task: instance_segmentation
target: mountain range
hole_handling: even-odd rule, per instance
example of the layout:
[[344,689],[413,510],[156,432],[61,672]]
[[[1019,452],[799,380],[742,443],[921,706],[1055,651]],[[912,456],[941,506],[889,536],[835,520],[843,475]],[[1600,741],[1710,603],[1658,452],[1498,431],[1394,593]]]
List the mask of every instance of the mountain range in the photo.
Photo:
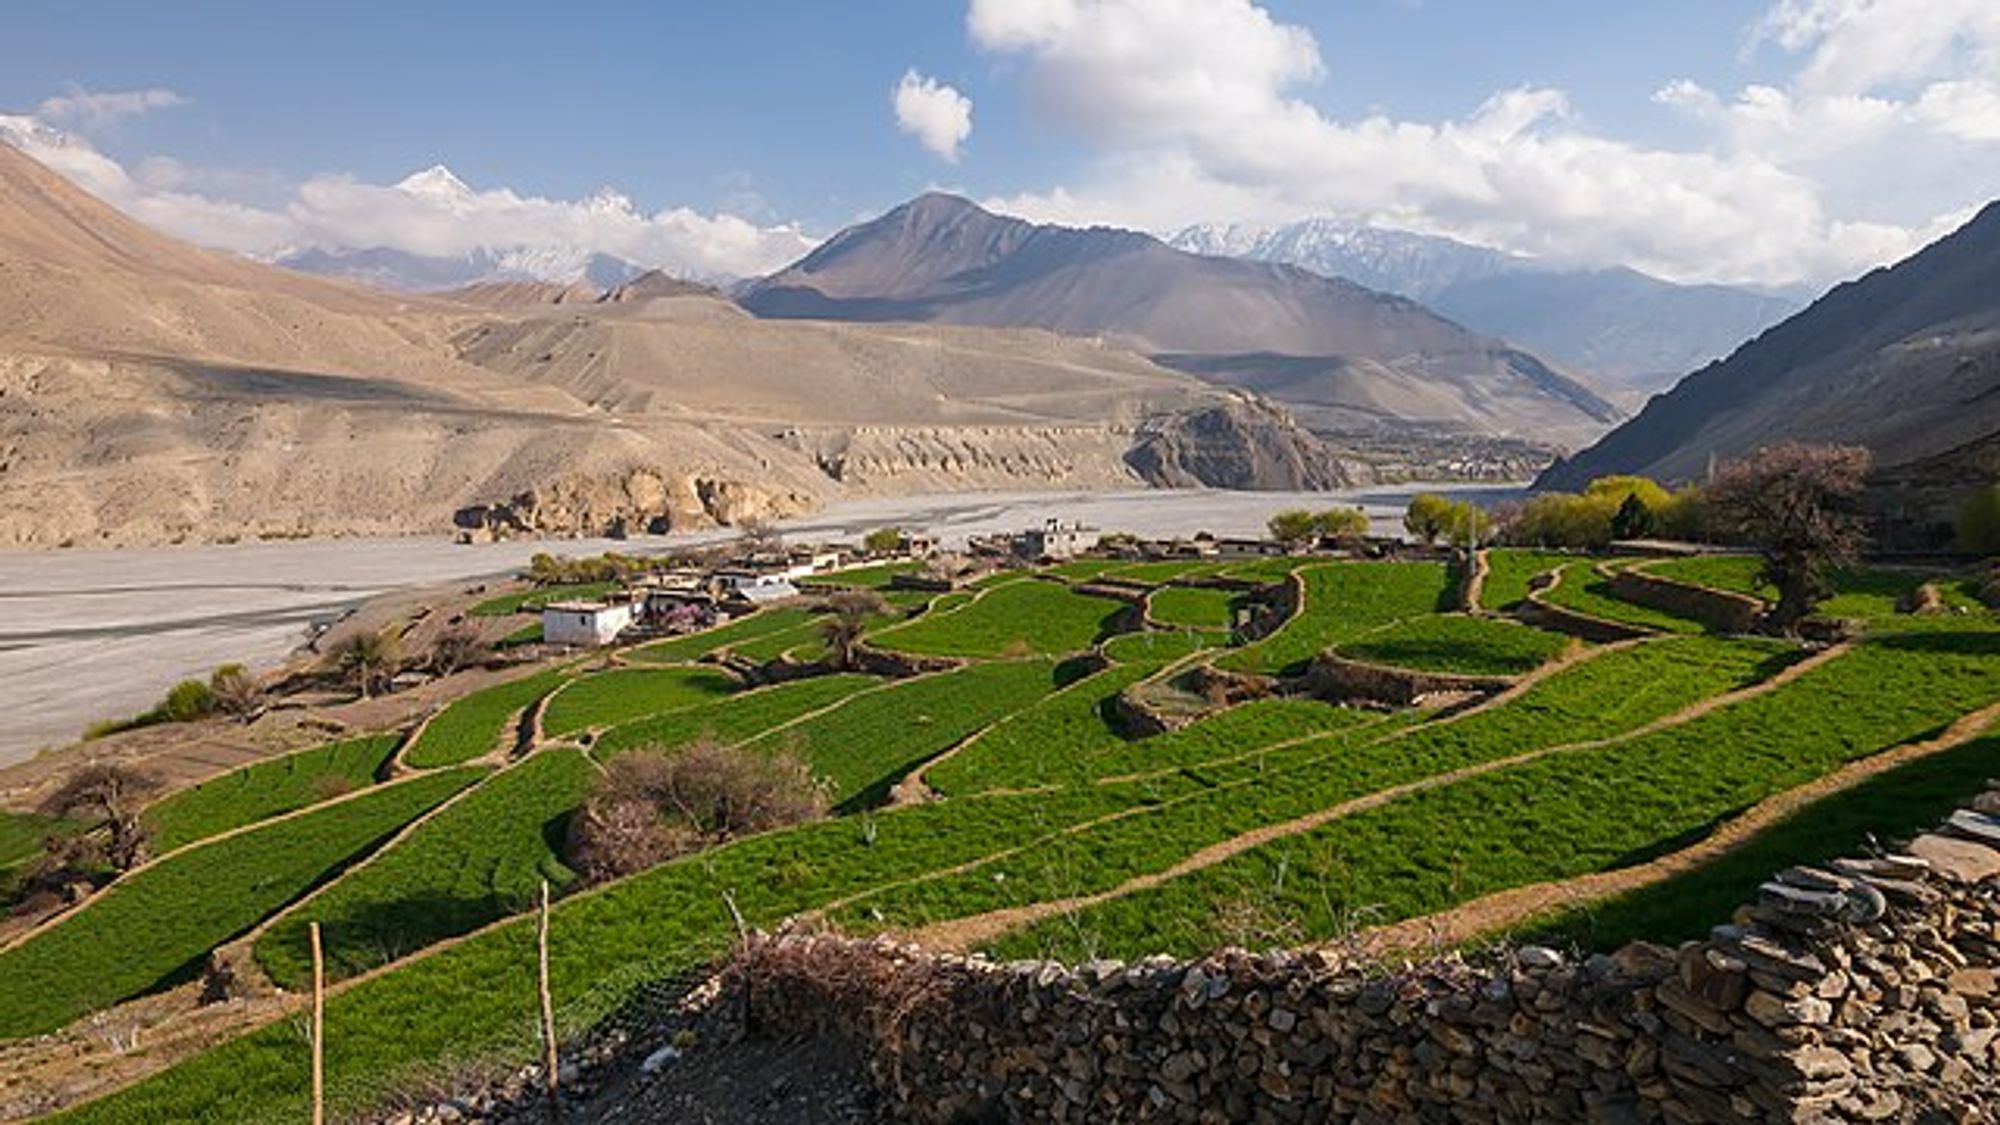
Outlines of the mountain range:
[[764,318],[1035,327],[1135,350],[1220,385],[1250,389],[1288,406],[1314,431],[1354,445],[1387,433],[1512,439],[1551,448],[1573,448],[1591,440],[1621,416],[1617,408],[1586,385],[1524,350],[1472,332],[1413,301],[1290,265],[1193,254],[1141,233],[1107,228],[1066,228],[995,215],[957,196],[931,193],[838,233],[794,265],[739,289],[738,303]]
[[981,488],[1130,487],[1150,483],[1317,489],[1355,482],[1365,472],[1263,401],[1168,370],[1128,351],[1034,330],[758,321],[713,291],[665,277],[635,278],[611,301],[528,281],[447,295],[392,293],[191,247],[144,227],[13,148],[0,144],[0,546],[116,545],[276,536],[438,533],[458,520],[474,534],[497,527],[561,534],[686,527],[789,514],[843,493]]
[[1633,403],[1669,386],[1682,374],[1724,356],[1756,333],[1803,307],[1798,293],[1762,293],[1727,286],[1674,284],[1630,269],[1564,269],[1521,255],[1441,237],[1328,219],[1311,219],[1284,225],[1204,224],[1182,229],[1169,243],[1195,253],[1290,264],[1417,301],[1473,330],[1510,341],[1591,380],[1614,397]]
[[1700,479],[1714,459],[1742,454],[1764,444],[1788,439],[1865,445],[1873,452],[1881,479],[1922,481],[1963,491],[2000,470],[2000,277],[2000,203],[1989,204],[1962,228],[1903,261],[1836,287],[1802,312],[1765,332],[1727,358],[1688,376],[1594,446],[1548,469],[1536,486],[1572,490],[1604,474],[1637,472],[1672,481]]

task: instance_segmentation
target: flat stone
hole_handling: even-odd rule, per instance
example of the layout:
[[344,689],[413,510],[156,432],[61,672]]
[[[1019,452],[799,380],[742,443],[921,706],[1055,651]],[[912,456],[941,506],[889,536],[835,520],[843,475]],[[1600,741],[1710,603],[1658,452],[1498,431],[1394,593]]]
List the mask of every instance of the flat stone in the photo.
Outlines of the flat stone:
[[1977,883],[2000,875],[2000,851],[1970,840],[1928,833],[1911,842],[1910,852],[1929,863],[1932,869],[1946,878],[1965,883]]
[[1995,847],[2000,847],[2000,820],[1971,810],[1961,809],[1953,812],[1947,819],[1945,825],[1946,831]]

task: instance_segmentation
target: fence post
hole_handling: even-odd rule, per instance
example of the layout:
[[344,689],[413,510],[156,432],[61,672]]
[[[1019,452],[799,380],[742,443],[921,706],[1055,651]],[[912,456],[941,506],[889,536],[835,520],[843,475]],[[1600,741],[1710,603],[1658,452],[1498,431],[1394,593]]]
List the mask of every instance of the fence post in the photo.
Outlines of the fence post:
[[313,993],[311,1025],[311,1075],[312,1125],[324,1125],[324,965],[320,923],[315,921],[309,927],[312,962]]
[[545,1055],[544,1061],[550,1122],[561,1122],[561,1113],[559,1098],[559,1063],[549,969],[549,939],[550,897],[548,881],[541,881],[538,927],[538,986]]

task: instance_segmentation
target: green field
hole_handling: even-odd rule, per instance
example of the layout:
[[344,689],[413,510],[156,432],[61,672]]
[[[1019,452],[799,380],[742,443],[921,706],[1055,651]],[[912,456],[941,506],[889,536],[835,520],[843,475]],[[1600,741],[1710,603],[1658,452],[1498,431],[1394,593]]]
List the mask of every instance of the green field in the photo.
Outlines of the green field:
[[1239,592],[1222,589],[1168,586],[1155,590],[1149,598],[1149,618],[1157,624],[1168,627],[1226,630],[1234,624],[1234,609],[1244,598]]
[[601,761],[622,750],[641,748],[673,749],[707,736],[729,745],[746,741],[775,727],[834,704],[859,691],[878,686],[882,681],[859,675],[833,675],[805,679],[743,692],[728,698],[616,727],[604,733],[593,745],[593,752]]
[[1596,574],[1592,562],[1572,562],[1563,568],[1560,583],[1540,596],[1551,604],[1596,618],[1664,633],[1696,633],[1705,630],[1702,622],[1617,598],[1605,580]]
[[590,583],[532,587],[528,589],[496,597],[477,603],[468,612],[474,616],[487,617],[500,617],[528,611],[538,611],[544,604],[569,600],[589,600],[602,597],[621,588],[619,583],[606,581]]
[[1100,577],[1126,582],[1159,585],[1184,578],[1214,574],[1224,568],[1224,564],[1212,560],[1194,559],[1176,559],[1111,566],[1102,571]]
[[703,631],[643,645],[629,651],[630,658],[643,662],[674,664],[692,662],[704,656],[762,637],[806,626],[815,617],[811,611],[797,607],[779,607],[755,612]]
[[[1226,706],[1201,687],[1200,662],[1254,672],[1294,672],[1323,650],[1419,669],[1516,676],[1570,650],[1575,642],[1501,619],[1444,612],[1451,580],[1441,564],[1272,559],[1236,564],[1268,580],[1300,566],[1306,611],[1257,644],[1232,648],[1220,630],[1187,627],[1102,638],[1130,609],[1015,570],[872,635],[873,644],[962,657],[964,667],[899,680],[836,674],[714,695],[716,670],[686,663],[724,646],[770,658],[817,643],[817,618],[800,609],[769,610],[704,634],[648,646],[648,668],[548,671],[547,743],[477,787],[275,924],[255,953],[280,984],[300,980],[302,924],[324,920],[337,977],[379,968],[328,1001],[329,1087],[338,1116],[471,1064],[516,1068],[536,1057],[533,925],[519,914],[542,877],[566,885],[559,844],[593,766],[553,738],[575,736],[595,758],[700,739],[799,756],[829,790],[836,816],[742,838],[557,902],[551,953],[559,1022],[571,1033],[593,1026],[658,980],[691,972],[727,948],[733,929],[725,894],[759,927],[813,911],[856,933],[919,931],[931,924],[1089,895],[1103,900],[999,933],[985,948],[998,956],[1120,956],[1316,941],[1446,908],[1498,890],[1631,865],[1687,846],[1756,802],[1939,728],[2000,695],[2000,634],[1990,616],[1879,618],[1859,645],[1781,685],[1709,709],[1708,700],[1770,680],[1807,654],[1786,641],[1713,636],[1688,623],[1629,645],[1591,647],[1496,700],[1449,711],[1348,709],[1285,693]],[[156,985],[325,880],[266,826],[193,847],[168,862],[211,855],[203,885],[245,902],[210,916],[192,875],[123,907],[116,889],[46,935],[105,911],[61,951],[10,963],[44,937],[0,956],[15,1035]],[[1628,935],[1673,941],[1721,921],[1775,867],[1855,850],[1864,834],[1900,833],[1930,820],[1996,770],[1994,735],[1824,801],[1754,841],[1742,855],[1649,892],[1537,923],[1528,933],[1600,947]],[[221,1045],[59,1120],[126,1123],[287,1121],[303,1114],[306,1052],[294,1022],[283,1021]],[[1495,551],[1487,607],[1549,565],[1568,565],[1579,602],[1626,621],[1650,615],[1586,581],[1586,559]],[[498,748],[527,688],[503,697],[469,695],[437,759],[462,760]],[[1200,719],[1170,734],[1129,737],[1112,704],[1133,689],[1185,696]],[[424,783],[442,800],[461,783],[443,772],[378,787],[284,822],[309,825]],[[266,843],[285,884],[229,891],[250,867]],[[888,804],[890,788],[920,767],[933,800]],[[421,811],[400,810],[346,856],[371,850]],[[86,995],[39,986],[75,962]],[[156,933],[178,953],[134,953]],[[13,999],[17,966],[36,999]],[[1109,668],[1077,655],[1099,641]],[[1883,598],[1886,588],[1847,588],[1842,596]],[[45,992],[67,1008],[37,1016]]]
[[254,764],[172,793],[146,808],[142,816],[155,854],[163,854],[192,842],[315,804],[349,791],[373,785],[394,752],[398,738],[392,735],[379,735],[333,743]]
[[1395,620],[1449,609],[1449,576],[1444,565],[1429,563],[1341,562],[1317,564],[1303,568],[1304,602],[1302,610],[1276,632],[1217,661],[1219,666],[1236,671],[1276,675],[1300,673],[1317,653]]
[[[1879,567],[1850,567],[1834,570],[1830,579],[1834,594],[1815,609],[1818,616],[1876,621],[1899,617],[1899,608],[1925,581],[1936,581],[1946,606],[1976,612],[1982,608],[1965,579],[1914,570]],[[1651,563],[1644,568],[1651,574],[1775,602],[1778,591],[1760,580],[1762,560],[1752,556],[1706,556]]]
[[1476,676],[1515,676],[1529,672],[1564,652],[1572,644],[1568,638],[1509,621],[1458,614],[1441,614],[1408,618],[1364,634],[1335,648],[1337,655],[1377,664],[1422,671]]
[[1493,612],[1502,612],[1527,599],[1532,579],[1579,560],[1572,554],[1517,548],[1496,548],[1485,552],[1489,570],[1482,586],[1480,608]]
[[1006,715],[1029,706],[1059,686],[1054,678],[1059,666],[1045,660],[972,665],[962,669],[897,682],[878,690],[855,695],[830,709],[748,743],[750,747],[795,752],[829,786],[832,797],[848,810],[878,805],[896,782],[921,762]]
[[375,967],[533,906],[544,878],[559,892],[575,879],[557,855],[570,813],[581,803],[596,772],[580,751],[556,749],[536,753],[517,765],[493,775],[312,900],[285,915],[256,942],[255,956],[274,982],[292,989],[309,982],[311,964],[306,925],[320,921],[330,980]]
[[1129,608],[1122,602],[1080,594],[1059,583],[1030,579],[1017,579],[988,589],[975,600],[947,612],[931,612],[914,620],[873,634],[869,642],[879,648],[916,654],[986,658],[1069,653],[1084,650],[1114,631]]
[[544,730],[551,736],[563,736],[587,729],[611,727],[653,715],[715,701],[734,692],[740,686],[735,678],[711,666],[617,669],[568,681],[550,698],[543,715]]
[[562,668],[553,668],[478,691],[456,700],[432,718],[403,753],[403,762],[418,769],[455,765],[482,757],[499,749],[509,727],[523,711],[563,685],[569,673]]
[[429,775],[375,789],[330,806],[181,852],[125,876],[77,911],[0,954],[0,1039],[54,1031],[90,1011],[189,979],[213,948],[245,931],[480,775],[476,768]]

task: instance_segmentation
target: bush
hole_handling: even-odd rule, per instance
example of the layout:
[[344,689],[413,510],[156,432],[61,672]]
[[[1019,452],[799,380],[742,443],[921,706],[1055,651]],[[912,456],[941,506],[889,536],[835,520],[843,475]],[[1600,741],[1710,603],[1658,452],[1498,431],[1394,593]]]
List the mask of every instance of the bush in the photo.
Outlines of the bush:
[[885,527],[868,532],[862,542],[863,550],[872,555],[886,555],[898,553],[902,547],[904,537],[902,529],[897,527]]
[[1957,534],[1959,543],[1965,550],[1984,555],[2000,554],[2000,483],[1985,487],[1973,495],[1961,508],[1957,522]]
[[1422,493],[1412,498],[1405,513],[1404,528],[1427,544],[1435,544],[1441,537],[1456,546],[1477,546],[1490,536],[1493,526],[1492,516],[1480,506],[1469,501],[1454,501],[1434,493]]
[[569,866],[594,883],[644,871],[674,857],[746,834],[820,818],[829,808],[826,794],[800,759],[784,752],[768,755],[734,749],[704,738],[676,754],[628,753],[612,759],[571,824],[567,849]]
[[1303,509],[1292,509],[1275,513],[1267,522],[1267,528],[1273,539],[1290,547],[1302,545],[1314,539],[1318,533],[1317,521],[1313,513]]
[[170,689],[159,709],[168,722],[189,722],[212,716],[217,709],[216,697],[208,684],[198,680],[183,680]]
[[1647,477],[1613,476],[1594,479],[1581,495],[1555,492],[1537,494],[1526,501],[1507,523],[1505,539],[1516,545],[1577,549],[1602,549],[1614,540],[1659,536],[1684,539],[1698,536],[1701,522],[1700,495],[1692,486],[1672,493]]
[[246,719],[260,710],[264,699],[264,688],[260,679],[249,672],[241,664],[229,663],[217,667],[211,676],[209,687],[215,706],[225,713]]
[[1320,512],[1314,517],[1317,531],[1323,536],[1339,539],[1367,536],[1370,528],[1370,521],[1365,511],[1358,507],[1336,507]]

